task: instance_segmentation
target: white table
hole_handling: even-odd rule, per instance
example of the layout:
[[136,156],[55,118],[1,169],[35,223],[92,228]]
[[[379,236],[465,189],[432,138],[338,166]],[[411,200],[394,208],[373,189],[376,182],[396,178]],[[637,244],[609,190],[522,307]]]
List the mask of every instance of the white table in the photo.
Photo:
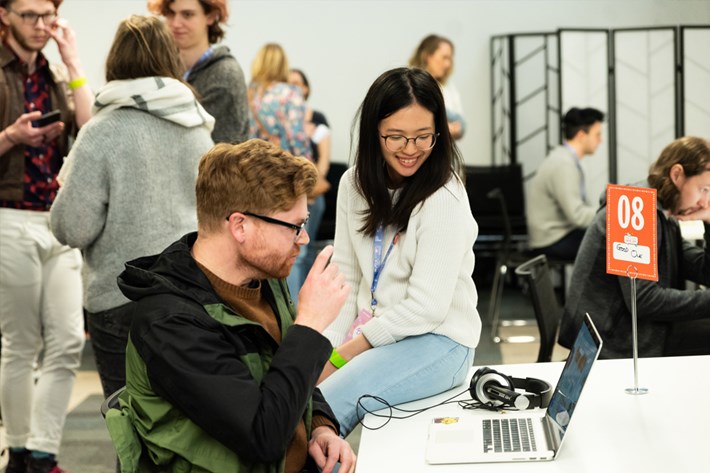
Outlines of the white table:
[[[459,472],[539,472],[651,472],[676,473],[710,471],[710,356],[643,358],[638,363],[639,386],[650,388],[647,395],[628,395],[623,389],[633,386],[633,360],[598,360],[592,369],[557,459],[551,462],[439,465],[430,465],[425,462],[425,447],[428,425],[434,417],[470,415],[483,415],[487,411],[465,411],[455,404],[440,406],[408,419],[394,419],[380,430],[363,430],[359,447],[357,473],[416,472],[452,473]],[[546,380],[555,386],[564,363],[549,363],[504,365],[491,367],[505,374],[517,377],[534,377]],[[464,390],[462,388],[401,406],[411,408],[430,406]],[[366,425],[380,425],[383,420],[369,415],[365,419]]]

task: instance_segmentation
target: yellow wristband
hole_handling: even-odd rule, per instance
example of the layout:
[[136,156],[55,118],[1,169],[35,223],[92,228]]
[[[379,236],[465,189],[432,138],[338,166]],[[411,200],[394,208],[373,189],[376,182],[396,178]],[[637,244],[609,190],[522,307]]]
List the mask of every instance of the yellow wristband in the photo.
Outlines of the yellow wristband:
[[87,83],[87,78],[85,77],[79,77],[69,82],[68,85],[71,90],[75,90],[83,86]]
[[329,359],[330,363],[332,364],[338,369],[342,368],[343,366],[347,364],[347,360],[346,360],[337,352],[335,348],[334,348]]

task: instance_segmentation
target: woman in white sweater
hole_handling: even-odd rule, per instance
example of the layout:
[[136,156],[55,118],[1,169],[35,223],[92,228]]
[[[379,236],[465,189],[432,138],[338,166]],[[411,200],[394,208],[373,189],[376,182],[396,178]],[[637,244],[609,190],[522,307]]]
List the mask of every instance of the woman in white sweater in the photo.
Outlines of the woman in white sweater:
[[[366,394],[382,398],[392,405],[433,395],[457,386],[464,381],[479,339],[481,324],[476,308],[478,295],[471,276],[474,268],[473,246],[478,229],[470,209],[466,191],[456,172],[462,165],[461,157],[447,126],[446,110],[438,83],[427,73],[417,68],[397,68],[384,73],[371,86],[359,110],[359,134],[354,167],[344,174],[339,187],[336,221],[334,263],[339,266],[352,290],[339,316],[325,333],[336,348],[321,377],[320,387],[341,425],[341,435],[346,436],[358,422],[357,399]],[[363,399],[362,405],[370,410],[385,407],[372,399]]]

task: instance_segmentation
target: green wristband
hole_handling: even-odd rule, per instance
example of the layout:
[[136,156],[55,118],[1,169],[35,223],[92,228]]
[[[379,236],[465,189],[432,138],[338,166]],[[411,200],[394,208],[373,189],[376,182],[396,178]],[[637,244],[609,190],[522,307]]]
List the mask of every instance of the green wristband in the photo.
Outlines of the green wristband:
[[347,364],[347,360],[346,360],[337,352],[335,348],[334,348],[329,359],[330,363],[332,364],[338,369],[342,368],[343,366]]

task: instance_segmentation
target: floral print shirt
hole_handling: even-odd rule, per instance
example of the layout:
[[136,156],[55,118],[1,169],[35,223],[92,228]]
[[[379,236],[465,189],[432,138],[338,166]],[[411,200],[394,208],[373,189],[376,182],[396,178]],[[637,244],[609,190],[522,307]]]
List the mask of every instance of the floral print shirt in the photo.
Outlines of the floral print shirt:
[[[312,154],[309,139],[305,130],[305,102],[299,89],[286,83],[276,81],[261,92],[258,85],[254,83],[250,84],[249,131],[250,138],[258,138],[270,141],[278,136],[281,148],[296,156],[302,156],[312,160]],[[254,116],[256,112],[261,126],[257,123]]]

